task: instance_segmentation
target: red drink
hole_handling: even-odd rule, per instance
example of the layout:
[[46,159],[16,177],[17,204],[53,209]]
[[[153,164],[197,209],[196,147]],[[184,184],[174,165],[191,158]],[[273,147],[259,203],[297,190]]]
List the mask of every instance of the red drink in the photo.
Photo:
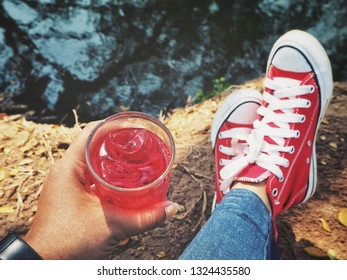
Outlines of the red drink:
[[[142,124],[134,126],[128,119],[123,118],[118,124],[112,123],[108,126],[103,123],[91,135],[88,143],[86,152],[87,158],[87,163],[94,178],[95,187],[95,191],[100,198],[125,208],[140,208],[164,200],[166,196],[173,159],[174,148],[171,135],[166,136],[167,131],[163,132],[152,126],[145,128]],[[143,118],[145,114],[135,113],[127,113],[139,115]],[[155,120],[157,126],[162,124]],[[114,116],[123,115],[128,115],[124,113]],[[147,118],[152,118],[146,115]]]
[[110,132],[105,139],[99,139],[98,143],[95,143],[95,153],[91,155],[91,159],[92,165],[97,174],[107,182],[112,185],[124,188],[137,188],[151,183],[158,179],[168,166],[171,156],[171,152],[163,141],[157,136],[148,130],[141,128],[123,128]]

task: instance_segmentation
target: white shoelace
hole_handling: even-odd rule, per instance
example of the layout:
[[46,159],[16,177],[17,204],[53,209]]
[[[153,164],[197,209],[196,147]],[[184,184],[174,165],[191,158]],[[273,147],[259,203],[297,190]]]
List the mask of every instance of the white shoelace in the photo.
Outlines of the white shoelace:
[[[294,146],[284,146],[286,138],[300,137],[300,131],[290,129],[290,123],[296,123],[305,122],[305,116],[293,113],[295,108],[307,108],[311,106],[310,100],[302,98],[297,98],[297,96],[305,95],[314,91],[313,86],[300,86],[300,81],[285,78],[274,80],[267,78],[265,81],[265,87],[273,90],[273,93],[264,92],[263,96],[266,107],[262,105],[256,112],[262,117],[261,121],[257,120],[253,123],[254,128],[248,136],[225,132],[223,136],[232,138],[232,145],[237,144],[239,140],[245,141],[242,154],[232,154],[233,148],[226,149],[226,147],[221,148],[221,152],[228,155],[238,155],[231,160],[222,160],[221,164],[225,166],[220,170],[221,182],[220,189],[227,193],[231,184],[237,175],[249,164],[255,163],[259,166],[273,173],[280,181],[284,180],[283,173],[279,166],[288,167],[290,163],[288,159],[280,156],[280,152],[294,153]],[[271,144],[266,141],[267,137],[271,138],[275,144]]]

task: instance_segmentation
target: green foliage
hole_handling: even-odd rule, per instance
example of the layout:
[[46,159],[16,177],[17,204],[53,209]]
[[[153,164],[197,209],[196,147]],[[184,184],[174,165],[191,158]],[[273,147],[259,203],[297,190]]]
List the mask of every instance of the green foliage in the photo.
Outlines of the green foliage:
[[198,89],[197,93],[194,98],[195,102],[198,103],[211,98],[218,95],[219,94],[223,91],[228,88],[228,85],[225,84],[225,79],[224,77],[220,77],[220,78],[215,79],[213,83],[213,87],[212,91],[208,91],[204,92],[202,89]]

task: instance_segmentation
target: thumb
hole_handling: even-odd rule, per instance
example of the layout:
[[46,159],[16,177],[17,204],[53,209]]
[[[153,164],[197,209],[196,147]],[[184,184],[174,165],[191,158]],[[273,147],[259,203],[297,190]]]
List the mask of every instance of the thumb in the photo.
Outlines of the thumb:
[[179,205],[176,203],[169,201],[163,201],[151,206],[141,209],[134,209],[114,208],[110,211],[105,212],[106,216],[106,220],[109,224],[111,223],[114,232],[119,240],[142,233],[146,231],[154,228],[160,225],[164,222],[170,218],[178,211]]
[[179,206],[178,204],[170,201],[165,201],[157,204],[148,208],[143,212],[139,212],[137,217],[139,224],[139,229],[143,230],[144,231],[154,228],[158,226],[169,219],[174,215],[175,215],[178,210]]

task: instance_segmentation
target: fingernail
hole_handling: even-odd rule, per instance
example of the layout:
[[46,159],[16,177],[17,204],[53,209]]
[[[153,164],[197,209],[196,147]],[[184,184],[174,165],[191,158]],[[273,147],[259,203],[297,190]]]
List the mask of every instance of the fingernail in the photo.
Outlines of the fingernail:
[[166,207],[165,210],[166,216],[166,220],[167,220],[177,213],[178,209],[179,209],[179,205],[176,203],[172,203]]

